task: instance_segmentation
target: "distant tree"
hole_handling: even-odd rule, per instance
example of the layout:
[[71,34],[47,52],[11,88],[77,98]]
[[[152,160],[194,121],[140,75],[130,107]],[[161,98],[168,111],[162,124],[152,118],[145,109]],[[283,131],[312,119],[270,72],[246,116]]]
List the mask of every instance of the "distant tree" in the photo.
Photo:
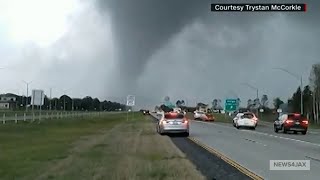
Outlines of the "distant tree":
[[99,111],[100,109],[100,100],[98,98],[95,98],[95,100],[94,98],[92,102],[93,110],[95,110]]
[[278,97],[274,99],[273,104],[275,108],[275,109],[279,109],[280,105],[284,104],[284,102]]
[[50,99],[45,95],[44,99],[44,103],[43,104],[42,109],[46,109],[45,110],[49,109]]
[[247,109],[252,109],[253,103],[252,99],[248,99],[247,104]]
[[241,100],[239,99],[241,98],[237,98],[237,107],[240,107]]
[[212,102],[212,106],[213,110],[217,110],[218,108],[218,99],[214,99]]
[[183,100],[181,100],[181,105],[179,106],[184,106],[185,105],[185,101]]
[[177,108],[178,107],[181,106],[181,101],[179,99],[176,103]]
[[65,95],[62,95],[59,99],[60,110],[63,110],[64,108],[64,104],[65,106],[65,110],[71,110],[72,108],[72,100],[69,96]]
[[74,110],[77,110],[75,111],[80,110],[81,110],[81,107],[82,99],[78,98],[74,98],[73,101],[74,106]]
[[263,108],[269,107],[268,106],[268,102],[269,104],[268,100],[268,96],[264,94],[261,99],[261,104]]
[[309,79],[310,83],[310,88],[312,92],[312,116],[313,114],[312,119],[315,124],[320,124],[319,116],[320,106],[320,63],[318,63],[313,65],[311,70]]
[[313,105],[312,107],[313,99],[313,93],[310,88],[311,87],[307,85],[307,86],[304,87],[303,94],[303,106],[304,112],[308,117],[308,118],[312,115]]
[[200,102],[198,103],[197,104],[197,108],[206,106],[208,105]]
[[93,110],[93,101],[92,97],[88,96],[86,96],[86,97],[82,99],[81,108],[81,109],[91,111],[89,110]]
[[296,112],[300,112],[301,104],[301,91],[300,86],[292,96],[290,103],[288,103],[289,108],[293,111]]

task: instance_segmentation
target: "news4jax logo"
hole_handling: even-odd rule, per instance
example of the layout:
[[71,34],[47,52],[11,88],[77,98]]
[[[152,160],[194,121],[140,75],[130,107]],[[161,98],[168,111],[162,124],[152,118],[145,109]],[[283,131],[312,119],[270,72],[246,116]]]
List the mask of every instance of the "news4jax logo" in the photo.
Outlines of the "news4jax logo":
[[270,160],[270,170],[310,170],[310,160]]

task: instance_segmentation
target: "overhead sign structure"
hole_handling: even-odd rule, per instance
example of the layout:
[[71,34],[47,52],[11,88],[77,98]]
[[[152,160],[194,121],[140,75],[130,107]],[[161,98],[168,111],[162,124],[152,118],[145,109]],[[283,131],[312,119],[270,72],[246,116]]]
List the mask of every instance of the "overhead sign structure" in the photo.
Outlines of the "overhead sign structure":
[[135,96],[131,95],[128,95],[127,98],[127,106],[134,106],[135,104]]
[[31,105],[41,106],[44,105],[44,96],[45,98],[44,91],[42,90],[32,90],[31,103]]
[[237,103],[238,105],[237,100],[238,99],[226,99],[225,104],[225,111],[236,111],[237,107]]

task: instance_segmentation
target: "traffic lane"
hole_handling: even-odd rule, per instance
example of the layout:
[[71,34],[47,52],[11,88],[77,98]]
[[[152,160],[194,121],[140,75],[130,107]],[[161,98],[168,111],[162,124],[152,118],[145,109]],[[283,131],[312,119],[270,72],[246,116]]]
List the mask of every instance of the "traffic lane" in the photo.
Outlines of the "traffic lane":
[[[273,127],[273,123],[272,125],[259,122],[258,125],[255,130],[257,132],[263,133],[267,135],[276,136],[292,140],[304,141],[312,143],[319,143],[320,141],[320,134],[313,132],[308,130],[307,134],[305,135],[300,134],[302,133],[294,134],[292,132],[288,132],[288,134],[284,134],[283,132],[275,133]],[[231,122],[230,123],[216,122],[212,122],[216,124],[234,128]]]
[[[320,134],[320,129],[310,128],[308,129],[308,133],[313,134]],[[272,122],[260,121],[260,124],[263,125],[273,127],[273,123]]]
[[[221,152],[230,158],[236,161],[245,167],[262,176],[267,179],[274,179],[289,178],[296,179],[300,178],[309,179],[317,179],[320,175],[320,144],[310,144],[302,142],[290,141],[283,139],[264,135],[251,130],[238,130],[232,127],[211,123],[192,121],[190,127],[190,136],[198,139],[207,145]],[[311,171],[269,171],[269,160],[279,160],[281,159],[296,160],[310,160],[311,166]]]

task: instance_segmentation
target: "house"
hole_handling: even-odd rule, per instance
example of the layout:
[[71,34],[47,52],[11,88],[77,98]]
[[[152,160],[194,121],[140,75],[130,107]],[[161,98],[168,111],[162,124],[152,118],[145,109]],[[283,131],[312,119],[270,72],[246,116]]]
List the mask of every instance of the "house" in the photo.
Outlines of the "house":
[[12,109],[16,108],[17,102],[17,97],[9,94],[4,94],[0,95],[0,109]]

